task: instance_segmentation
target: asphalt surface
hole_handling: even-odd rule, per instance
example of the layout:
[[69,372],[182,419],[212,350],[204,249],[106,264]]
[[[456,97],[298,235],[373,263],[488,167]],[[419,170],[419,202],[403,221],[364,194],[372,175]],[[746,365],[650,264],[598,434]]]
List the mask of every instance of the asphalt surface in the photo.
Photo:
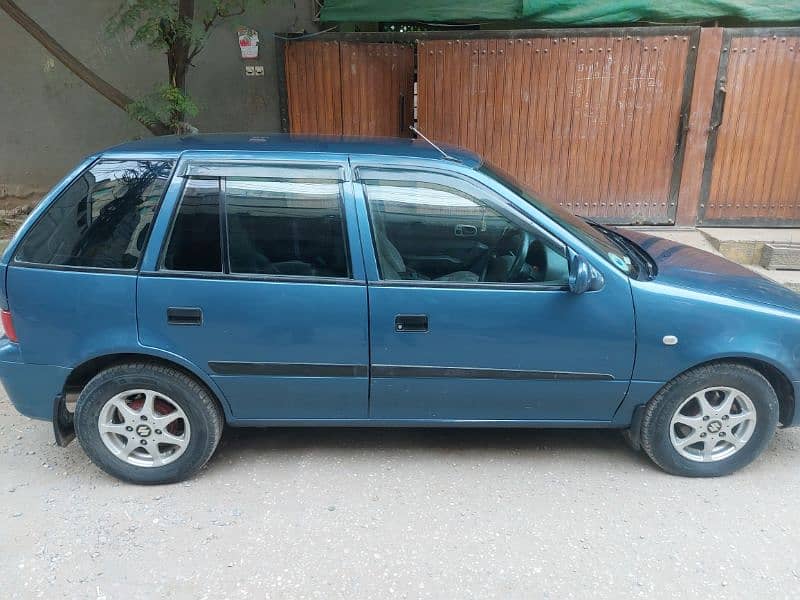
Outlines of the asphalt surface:
[[779,430],[767,453],[747,469],[724,479],[696,480],[668,476],[624,446],[617,432],[574,430],[383,430],[321,429],[228,430],[210,464],[191,481],[170,486],[140,487],[120,483],[93,467],[76,442],[65,449],[54,447],[49,424],[20,417],[3,394],[0,398],[0,597],[5,598],[428,598],[514,598],[657,597],[796,598],[800,592],[800,430]]

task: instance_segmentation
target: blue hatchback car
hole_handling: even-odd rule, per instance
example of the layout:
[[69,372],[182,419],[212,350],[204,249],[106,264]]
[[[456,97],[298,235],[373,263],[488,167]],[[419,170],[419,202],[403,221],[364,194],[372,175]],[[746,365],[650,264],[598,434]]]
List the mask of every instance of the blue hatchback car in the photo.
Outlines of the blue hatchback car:
[[140,483],[172,482],[191,476],[212,456],[225,423],[231,426],[615,427],[667,472],[692,476],[723,476],[749,463],[767,446],[778,424],[797,425],[795,400],[800,383],[800,296],[745,269],[708,253],[641,233],[614,230],[561,211],[474,154],[410,141],[228,136],[156,138],[122,145],[86,159],[46,197],[8,246],[0,266],[0,298],[5,335],[0,346],[0,378],[20,413],[53,422],[57,441],[64,446],[75,435],[97,466],[124,480]]

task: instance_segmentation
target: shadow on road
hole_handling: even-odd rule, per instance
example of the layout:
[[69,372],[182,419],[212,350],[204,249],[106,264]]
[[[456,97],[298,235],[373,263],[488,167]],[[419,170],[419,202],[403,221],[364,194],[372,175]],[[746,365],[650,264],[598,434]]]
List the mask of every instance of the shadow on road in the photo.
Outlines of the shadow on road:
[[626,446],[618,430],[566,429],[435,428],[317,428],[226,428],[215,458],[220,461],[245,459],[266,453],[291,454],[314,451],[343,451],[348,454],[358,454],[364,451],[373,451],[388,454],[400,452],[426,453],[486,451],[493,453],[533,454],[555,452],[567,454],[582,454],[596,458],[600,455],[609,460],[616,458],[635,460],[638,456]]

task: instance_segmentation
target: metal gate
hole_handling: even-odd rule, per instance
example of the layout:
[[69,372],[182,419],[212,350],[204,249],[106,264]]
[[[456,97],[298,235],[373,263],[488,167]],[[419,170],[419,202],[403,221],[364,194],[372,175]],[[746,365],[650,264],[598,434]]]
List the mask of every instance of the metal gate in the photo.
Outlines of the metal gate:
[[543,198],[578,214],[613,223],[674,223],[685,130],[699,28],[653,28],[642,29],[509,32],[502,37],[481,37],[420,41],[418,50],[419,120],[421,130],[432,138],[472,149],[539,191]]
[[699,212],[699,223],[709,225],[737,224],[790,226],[800,223],[800,102],[800,29],[726,29],[723,38],[715,101],[713,106]]
[[362,43],[342,41],[289,41],[283,46],[286,96],[282,112],[285,129],[294,133],[371,136],[408,136],[413,113],[414,46],[394,43]]

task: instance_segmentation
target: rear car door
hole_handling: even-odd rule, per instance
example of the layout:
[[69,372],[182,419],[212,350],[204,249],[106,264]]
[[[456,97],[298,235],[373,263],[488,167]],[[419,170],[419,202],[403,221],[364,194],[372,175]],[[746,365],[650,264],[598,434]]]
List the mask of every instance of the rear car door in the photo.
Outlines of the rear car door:
[[[595,265],[608,274],[603,290],[576,295],[568,290],[567,248],[498,194],[467,176],[430,167],[376,165],[364,162],[356,167],[357,188],[364,202],[359,204],[369,285],[371,360],[370,414],[372,418],[449,421],[521,421],[591,423],[609,421],[626,393],[632,371],[635,347],[633,308],[628,281],[609,272],[609,264]],[[449,274],[412,261],[414,254],[427,254],[437,247],[447,254],[448,241],[459,238],[454,251],[462,251],[465,238],[471,241],[473,251],[484,259],[455,265]],[[413,221],[417,243],[396,244],[396,237]],[[469,239],[455,234],[466,224],[477,228]],[[429,240],[442,236],[433,246]]]
[[293,419],[363,418],[367,415],[368,373],[367,297],[355,218],[350,218],[352,197],[345,181],[346,158],[331,156],[319,161],[239,160],[185,157],[179,164],[155,229],[165,243],[149,248],[138,283],[138,314],[140,343],[182,356],[209,374],[227,398],[235,422]]

